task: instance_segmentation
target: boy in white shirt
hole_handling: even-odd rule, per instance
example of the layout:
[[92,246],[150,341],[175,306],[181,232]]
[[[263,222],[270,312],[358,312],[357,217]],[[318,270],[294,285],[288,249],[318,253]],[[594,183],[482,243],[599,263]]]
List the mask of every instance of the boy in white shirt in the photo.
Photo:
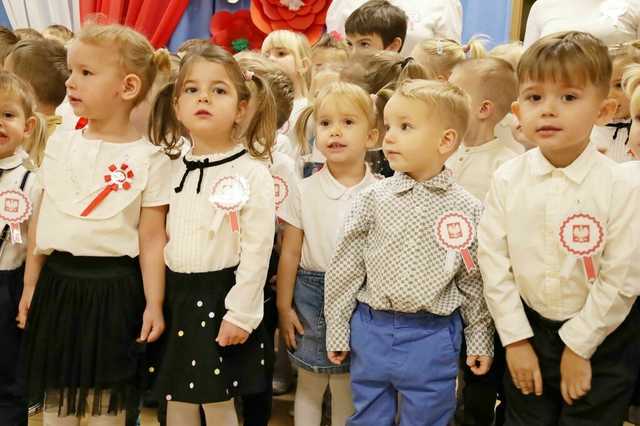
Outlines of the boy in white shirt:
[[479,260],[485,287],[485,296],[506,352],[507,365],[510,373],[505,379],[508,425],[622,425],[638,371],[640,333],[638,309],[632,309],[636,299],[629,290],[628,283],[637,278],[631,269],[637,247],[633,221],[639,199],[637,187],[624,174],[624,169],[588,145],[592,125],[607,123],[615,112],[615,101],[607,98],[612,68],[605,45],[588,33],[569,32],[550,35],[533,44],[522,57],[518,67],[519,97],[513,108],[526,136],[539,147],[505,164],[496,172],[486,199],[486,209],[479,226]]
[[460,185],[481,201],[485,198],[492,175],[501,164],[517,156],[516,152],[502,140],[498,139],[495,134],[495,127],[506,115],[517,96],[517,82],[513,68],[507,61],[495,58],[485,58],[464,61],[454,68],[449,81],[468,93],[471,99],[471,111],[468,131],[458,149],[446,162],[446,166],[453,171],[454,177]]

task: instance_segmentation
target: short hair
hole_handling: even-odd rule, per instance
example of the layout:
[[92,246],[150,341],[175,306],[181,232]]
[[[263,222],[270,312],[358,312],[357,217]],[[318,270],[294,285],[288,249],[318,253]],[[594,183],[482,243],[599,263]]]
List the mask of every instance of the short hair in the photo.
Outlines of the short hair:
[[400,95],[410,99],[418,100],[425,103],[434,113],[435,117],[428,117],[431,119],[436,119],[447,127],[455,130],[458,134],[458,141],[462,140],[467,130],[470,113],[470,100],[468,95],[461,89],[456,86],[444,81],[428,80],[406,80],[400,84],[394,95]]
[[182,57],[191,51],[203,46],[206,46],[212,44],[210,40],[204,39],[188,39],[181,44],[178,48],[176,52],[178,56]]
[[286,73],[270,60],[254,52],[244,51],[234,56],[240,66],[244,70],[253,72],[261,76],[270,85],[276,103],[277,115],[277,122],[276,127],[281,128],[287,121],[291,114],[295,95],[293,82]]
[[67,43],[74,37],[74,33],[70,29],[63,25],[55,24],[47,27],[42,33],[44,38],[51,39],[59,41],[63,44]]
[[525,50],[522,41],[514,41],[496,46],[489,51],[489,56],[498,58],[503,59],[507,61],[513,66],[514,72],[518,65],[520,59]]
[[[504,117],[510,110],[511,104],[517,99],[518,93],[518,83],[514,69],[508,61],[497,58],[484,58],[464,61],[455,67],[453,72],[462,71],[466,75],[472,77],[474,82],[474,92],[484,100],[488,100],[495,104],[498,121]],[[473,97],[474,94],[469,94]]]
[[41,39],[39,40],[23,40],[16,44],[9,54],[13,67],[12,71],[30,84],[33,88],[39,101],[44,104],[58,106],[63,102],[66,95],[65,83],[69,76],[67,65],[67,52],[63,45],[54,40]]
[[0,68],[4,61],[4,60],[9,53],[13,46],[20,41],[19,37],[12,31],[8,28],[0,25]]
[[32,40],[43,39],[44,37],[40,32],[34,29],[30,28],[19,28],[14,31],[14,33],[18,36],[20,40]]
[[347,19],[345,23],[345,30],[346,34],[359,34],[363,35],[372,34],[376,34],[380,36],[385,48],[391,44],[395,38],[401,38],[403,46],[406,38],[408,22],[408,17],[404,11],[387,0],[369,0],[353,12]]
[[311,48],[312,56],[321,51],[333,51],[335,58],[334,63],[343,63],[348,60],[349,52],[349,47],[346,41],[339,39],[332,33],[324,33],[317,42],[313,44]]
[[528,80],[539,81],[550,80],[556,82],[575,82],[583,84],[593,84],[601,93],[604,98],[608,94],[612,72],[612,65],[607,48],[599,39],[589,33],[573,31],[550,34],[540,39],[530,46],[523,55],[518,65],[517,72],[519,84]]

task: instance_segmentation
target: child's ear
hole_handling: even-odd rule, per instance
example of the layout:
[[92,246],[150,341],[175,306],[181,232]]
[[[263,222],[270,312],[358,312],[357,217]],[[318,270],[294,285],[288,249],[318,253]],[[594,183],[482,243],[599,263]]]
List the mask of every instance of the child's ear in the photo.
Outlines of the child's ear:
[[124,77],[122,84],[122,89],[121,96],[123,100],[130,101],[134,100],[139,94],[141,90],[142,82],[139,76],[133,74],[129,74]]
[[521,121],[520,106],[518,101],[514,101],[511,105],[511,110],[512,112],[521,123]]
[[246,114],[248,107],[248,101],[244,100],[242,100],[238,102],[238,103],[236,115],[234,122],[234,123],[239,125],[243,120]]
[[457,149],[459,144],[458,133],[455,129],[446,129],[442,134],[439,143],[438,150],[440,154],[449,156]]
[[380,134],[377,128],[373,128],[371,129],[370,129],[367,136],[366,147],[367,149],[371,149],[375,148],[379,145],[378,140],[379,142],[379,136]]
[[601,103],[599,112],[596,121],[596,125],[603,126],[609,123],[614,118],[617,107],[617,101],[611,98],[607,98]]
[[35,130],[37,124],[38,118],[35,116],[31,116],[25,121],[24,134],[25,137],[31,137],[33,134]]
[[493,116],[495,112],[495,105],[492,101],[488,100],[484,100],[481,104],[478,112],[480,120],[481,119],[487,119]]
[[400,52],[403,43],[403,39],[399,37],[395,37],[393,41],[383,49],[386,50],[396,52]]

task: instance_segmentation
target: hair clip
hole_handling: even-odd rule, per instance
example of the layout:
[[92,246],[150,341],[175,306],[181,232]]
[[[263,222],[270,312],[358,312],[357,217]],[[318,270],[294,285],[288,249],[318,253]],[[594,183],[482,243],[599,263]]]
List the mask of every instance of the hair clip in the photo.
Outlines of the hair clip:
[[444,54],[444,47],[442,41],[443,40],[437,39],[436,42],[436,54],[440,56]]
[[331,31],[329,34],[332,39],[337,42],[339,42],[343,40],[343,36],[339,33],[336,31]]
[[370,94],[370,98],[373,102],[375,106],[376,103],[378,98],[378,95],[374,93],[375,94]]
[[409,63],[409,62],[414,60],[414,58],[410,56],[408,57],[407,57],[402,61],[400,63],[402,69],[404,69]]
[[254,72],[249,70],[245,70],[243,73],[244,80],[248,82],[248,81],[252,81],[255,75],[255,73]]

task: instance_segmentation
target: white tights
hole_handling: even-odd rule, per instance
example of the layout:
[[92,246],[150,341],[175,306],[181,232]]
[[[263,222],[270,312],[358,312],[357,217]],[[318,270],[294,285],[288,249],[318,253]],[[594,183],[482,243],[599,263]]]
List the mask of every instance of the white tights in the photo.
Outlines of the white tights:
[[[58,416],[59,406],[59,400],[55,394],[47,395],[43,417],[43,426],[80,426],[80,422],[84,418],[73,415],[61,417]],[[126,413],[123,409],[118,415],[111,415],[107,414],[98,416],[84,416],[88,421],[88,426],[124,426],[126,421]],[[103,394],[103,405],[108,404],[109,394]],[[88,398],[89,401],[93,400],[93,393],[90,391]],[[66,406],[61,407],[64,413]]]
[[[174,401],[169,401],[167,407],[167,426],[200,426],[200,422],[199,405]],[[223,402],[207,404],[203,405],[207,426],[238,426],[238,421],[233,400]]]
[[320,426],[322,417],[322,404],[325,391],[328,385],[331,391],[331,405],[332,411],[331,416],[332,426],[344,426],[349,416],[353,414],[354,409],[352,399],[350,380],[349,374],[322,374],[310,372],[299,367],[297,386],[294,405],[294,422],[295,426]]

